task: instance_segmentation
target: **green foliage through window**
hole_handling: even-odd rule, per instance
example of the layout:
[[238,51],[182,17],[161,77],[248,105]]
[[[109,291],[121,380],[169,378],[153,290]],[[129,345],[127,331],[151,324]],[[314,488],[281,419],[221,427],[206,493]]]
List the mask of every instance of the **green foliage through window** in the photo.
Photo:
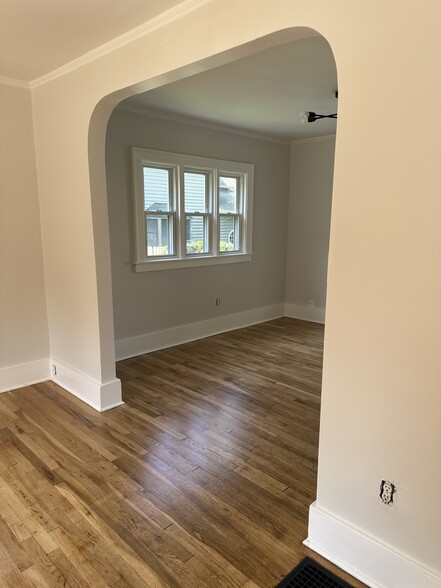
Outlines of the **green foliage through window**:
[[[192,254],[203,253],[203,240],[198,240],[196,241],[187,243],[187,253]],[[224,241],[220,241],[219,245],[220,247],[220,251],[233,251],[233,244],[229,242]]]

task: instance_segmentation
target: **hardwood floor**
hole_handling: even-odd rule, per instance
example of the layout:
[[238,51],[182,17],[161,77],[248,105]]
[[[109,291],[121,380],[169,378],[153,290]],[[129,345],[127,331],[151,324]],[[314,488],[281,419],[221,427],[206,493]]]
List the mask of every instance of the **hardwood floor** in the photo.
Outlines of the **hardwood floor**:
[[[307,534],[308,505],[315,499],[323,326],[284,318],[120,362],[117,367],[123,386],[125,406],[100,414],[50,382],[31,386],[0,396],[0,587],[36,586],[187,588],[204,587],[271,588],[309,552],[301,543]],[[351,578],[352,586],[363,586]]]

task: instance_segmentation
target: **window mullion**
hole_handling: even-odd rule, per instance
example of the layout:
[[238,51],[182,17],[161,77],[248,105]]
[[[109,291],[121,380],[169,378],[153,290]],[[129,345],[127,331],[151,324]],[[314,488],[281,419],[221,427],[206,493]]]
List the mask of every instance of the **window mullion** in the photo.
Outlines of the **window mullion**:
[[211,202],[212,218],[211,247],[213,255],[219,255],[219,185],[218,187],[219,178],[218,169],[213,169],[211,176]]
[[186,257],[186,250],[185,241],[186,237],[185,222],[185,214],[184,191],[184,166],[177,166],[177,206],[178,206],[177,211],[176,227],[178,250],[178,257],[182,258]]
[[216,255],[216,252],[214,244],[215,235],[214,216],[214,186],[215,182],[214,178],[215,174],[215,170],[211,169],[208,176],[207,195],[206,209],[208,213],[208,227],[209,249],[209,255]]
[[246,204],[245,200],[246,194],[246,175],[244,174],[240,176],[239,189],[239,202],[240,206],[239,210],[240,214],[239,221],[239,233],[240,241],[239,245],[240,251],[244,252],[247,248],[246,223]]

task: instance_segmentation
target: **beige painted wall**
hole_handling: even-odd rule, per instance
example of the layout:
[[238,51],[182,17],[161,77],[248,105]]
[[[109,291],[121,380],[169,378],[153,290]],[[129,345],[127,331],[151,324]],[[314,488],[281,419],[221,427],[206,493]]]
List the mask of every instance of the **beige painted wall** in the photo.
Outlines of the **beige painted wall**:
[[[289,145],[253,139],[243,136],[116,109],[109,121],[106,162],[108,191],[115,329],[116,340],[123,339],[261,307],[284,303],[286,251],[286,212],[288,207]],[[254,164],[254,233],[252,262],[151,272],[135,273],[133,266],[133,211],[131,146],[135,146]],[[221,297],[221,307],[216,307],[214,300]]]
[[[8,381],[6,370],[17,365],[48,359],[49,355],[49,345],[40,222],[31,98],[31,92],[26,89],[0,84],[0,290],[0,389],[2,389],[2,375]],[[28,367],[22,366],[23,374]]]
[[[34,89],[36,135],[51,337],[55,349],[75,368],[102,381],[112,375],[113,339],[108,333],[112,318],[103,152],[106,120],[115,104],[127,95],[181,75],[183,67],[198,63],[185,71],[192,72],[244,53],[233,48],[288,27],[311,26],[326,37],[335,53],[339,78],[339,111],[328,275],[327,314],[317,507],[343,523],[347,532],[361,535],[383,550],[386,561],[398,554],[410,567],[415,563],[440,573],[441,413],[441,310],[441,190],[440,181],[441,135],[439,110],[441,57],[440,39],[441,5],[437,0],[373,0],[363,3],[350,0],[307,0],[270,2],[250,0],[212,0],[181,19],[153,30],[111,53]],[[385,475],[398,485],[396,509],[385,509],[377,500],[379,479]],[[88,143],[89,120],[99,99],[142,80],[154,80],[109,98],[95,113],[93,122],[94,138]],[[379,576],[383,569],[367,558],[362,573]],[[349,548],[340,555],[344,565],[351,567],[357,555]],[[432,114],[429,120],[417,114],[428,105]],[[323,538],[329,549],[333,549],[333,534]],[[230,48],[234,52],[216,59],[211,57]],[[71,181],[67,186],[64,177],[68,161]],[[92,175],[93,194],[91,199],[89,171]]]
[[291,145],[290,168],[290,200],[288,222],[288,244],[286,274],[286,302],[308,312],[310,299],[314,301],[314,307],[324,313],[326,302],[327,271],[333,180],[335,145],[335,137],[326,137],[302,142],[295,142]]

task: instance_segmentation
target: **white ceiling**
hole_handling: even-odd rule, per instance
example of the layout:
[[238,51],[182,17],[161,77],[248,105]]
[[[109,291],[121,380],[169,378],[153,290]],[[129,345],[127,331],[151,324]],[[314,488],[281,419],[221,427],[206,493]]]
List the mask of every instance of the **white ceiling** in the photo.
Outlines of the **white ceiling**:
[[335,62],[329,44],[319,35],[271,48],[245,58],[132,97],[120,105],[145,109],[153,113],[189,118],[201,122],[218,124],[283,140],[290,140],[336,134],[336,120],[322,120],[304,125],[300,124],[300,112],[307,110],[325,114],[337,112],[337,101],[334,96],[337,85]]
[[0,76],[29,81],[44,75],[92,50],[182,2],[182,0],[0,0]]
[[[335,65],[331,50],[324,39],[316,35],[283,45],[270,48],[250,56],[136,96],[126,101],[129,105],[167,114],[230,127],[283,140],[288,140],[334,134],[337,122],[326,120],[300,126],[299,113],[304,110],[326,113],[336,112],[337,102],[333,95],[337,85]],[[77,58],[173,7],[182,4],[181,0],[0,0],[0,76],[27,81],[32,81]]]

